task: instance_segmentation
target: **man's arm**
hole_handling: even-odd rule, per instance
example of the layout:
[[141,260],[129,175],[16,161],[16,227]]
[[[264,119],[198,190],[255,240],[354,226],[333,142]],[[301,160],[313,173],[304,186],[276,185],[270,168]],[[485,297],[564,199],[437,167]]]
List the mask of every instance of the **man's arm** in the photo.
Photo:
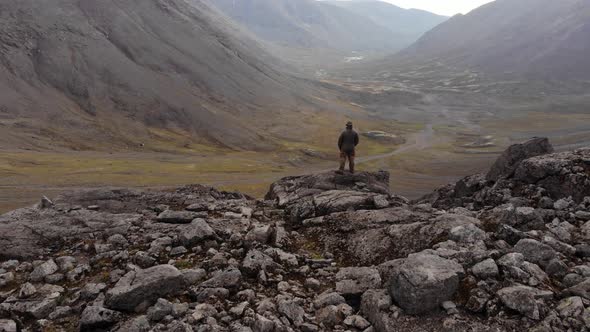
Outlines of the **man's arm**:
[[342,133],[339,138],[338,143],[338,147],[340,151],[342,148],[343,142],[343,138],[344,134]]
[[359,137],[358,133],[355,132],[354,141],[355,148],[359,143]]

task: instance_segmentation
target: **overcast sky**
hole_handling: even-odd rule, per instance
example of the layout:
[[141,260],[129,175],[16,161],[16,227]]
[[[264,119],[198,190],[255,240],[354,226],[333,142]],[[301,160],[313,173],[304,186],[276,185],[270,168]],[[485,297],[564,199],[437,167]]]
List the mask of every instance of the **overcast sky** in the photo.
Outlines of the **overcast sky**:
[[415,8],[427,10],[439,14],[451,16],[460,13],[466,13],[484,4],[493,1],[491,0],[383,0],[404,8]]

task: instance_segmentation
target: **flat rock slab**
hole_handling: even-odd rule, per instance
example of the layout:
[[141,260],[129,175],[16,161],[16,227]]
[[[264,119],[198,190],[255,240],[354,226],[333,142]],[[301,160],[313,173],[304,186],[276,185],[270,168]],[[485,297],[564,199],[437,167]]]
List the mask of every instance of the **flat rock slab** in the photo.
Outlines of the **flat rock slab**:
[[207,213],[202,212],[180,211],[166,210],[158,215],[156,220],[159,222],[177,224],[186,224],[191,223],[195,219],[200,218],[207,217]]
[[156,302],[158,298],[167,296],[178,293],[185,288],[185,280],[181,272],[171,265],[159,265],[147,269],[129,272],[111,289],[106,293],[105,306],[110,309],[129,312],[136,311],[141,311]]

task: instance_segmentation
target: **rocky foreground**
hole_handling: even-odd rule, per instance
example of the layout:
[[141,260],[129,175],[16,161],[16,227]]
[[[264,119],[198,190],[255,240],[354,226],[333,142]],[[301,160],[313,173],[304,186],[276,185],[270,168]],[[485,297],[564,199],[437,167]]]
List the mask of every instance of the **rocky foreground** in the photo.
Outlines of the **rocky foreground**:
[[171,191],[143,191],[127,189],[82,191],[64,195],[52,201],[45,198],[35,207],[20,209],[0,217],[0,331],[238,331],[242,332],[305,331],[590,331],[590,149],[551,154],[553,149],[546,139],[535,139],[508,149],[487,174],[475,175],[438,190],[415,203],[389,193],[387,172],[340,175],[328,173],[286,178],[272,185],[265,200],[256,200],[238,193],[221,192],[204,186],[188,186]]

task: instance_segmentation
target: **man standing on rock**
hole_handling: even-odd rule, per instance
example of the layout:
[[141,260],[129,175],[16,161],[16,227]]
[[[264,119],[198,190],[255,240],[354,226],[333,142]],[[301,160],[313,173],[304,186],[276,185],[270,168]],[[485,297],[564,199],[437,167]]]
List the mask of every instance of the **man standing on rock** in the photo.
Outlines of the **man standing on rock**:
[[346,125],[346,130],[342,132],[338,141],[338,146],[340,150],[340,167],[337,173],[339,174],[343,174],[345,167],[348,158],[350,172],[354,174],[355,149],[359,142],[359,136],[357,132],[353,130],[353,124],[349,121]]

